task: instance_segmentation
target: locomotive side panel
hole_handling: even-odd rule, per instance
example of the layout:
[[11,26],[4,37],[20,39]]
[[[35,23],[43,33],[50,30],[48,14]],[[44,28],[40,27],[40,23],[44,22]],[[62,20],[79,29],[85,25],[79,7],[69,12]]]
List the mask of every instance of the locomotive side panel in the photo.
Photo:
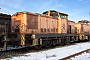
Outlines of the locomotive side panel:
[[12,31],[10,32],[15,33],[20,33],[21,31],[20,32],[21,24],[25,24],[25,19],[24,21],[25,18],[23,13],[17,13],[13,15],[12,15],[11,28]]
[[67,19],[64,18],[63,20],[61,17],[61,33],[67,33],[67,27],[68,23],[67,25]]
[[27,21],[27,26],[26,33],[30,34],[34,33],[38,33],[39,32],[38,27],[38,15],[30,14],[31,13],[27,14],[27,19],[26,23]]
[[81,33],[81,24],[79,23],[75,23],[75,27],[77,28],[77,32],[76,30],[77,34],[80,33]]
[[70,21],[69,19],[68,24],[68,33],[71,33],[69,34],[74,33],[75,33],[75,28],[76,30],[75,26],[75,22],[74,21]]
[[44,16],[40,16],[40,18],[41,18],[39,22],[40,22],[40,30],[41,32],[39,33],[46,33],[48,28],[48,21],[46,17]]
[[89,33],[89,25],[85,24],[77,23],[76,22],[75,27],[77,27],[77,33]]
[[57,19],[55,18],[53,18],[52,22],[52,26],[51,24],[53,31],[51,32],[57,33]]
[[85,33],[89,33],[89,25],[87,24],[83,24],[83,32]]
[[56,33],[57,25],[57,19],[49,16],[41,15],[39,17],[39,21],[38,19],[39,23],[38,21],[39,25],[40,33],[46,33],[44,34],[49,33]]

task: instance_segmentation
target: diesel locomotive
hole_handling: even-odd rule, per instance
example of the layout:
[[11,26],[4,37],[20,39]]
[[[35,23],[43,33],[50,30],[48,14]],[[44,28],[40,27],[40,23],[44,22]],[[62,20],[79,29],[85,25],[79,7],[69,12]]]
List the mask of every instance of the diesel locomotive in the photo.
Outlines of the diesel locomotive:
[[56,44],[63,45],[68,44],[72,42],[88,41],[90,38],[90,30],[89,32],[90,25],[88,20],[82,20],[77,23],[75,23],[75,22],[68,19],[68,14],[67,14],[53,10],[48,10],[50,11],[43,12],[42,14],[29,12],[23,11],[25,12],[17,12],[11,16],[11,15],[4,14],[0,14],[0,43],[1,49],[12,46],[14,47],[16,46],[27,47],[25,46],[31,47],[35,47],[36,49],[40,49],[42,46],[47,48],[51,46],[52,45],[58,45]]
[[11,15],[7,14],[0,13],[0,48],[6,48],[6,38],[8,37],[6,37],[9,32],[10,34],[11,26],[10,28],[11,24]]

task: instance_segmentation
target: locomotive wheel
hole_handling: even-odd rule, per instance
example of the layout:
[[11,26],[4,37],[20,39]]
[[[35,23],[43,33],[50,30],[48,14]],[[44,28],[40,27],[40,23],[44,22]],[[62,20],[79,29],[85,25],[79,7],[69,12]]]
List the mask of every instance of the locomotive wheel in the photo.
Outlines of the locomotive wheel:
[[51,45],[51,41],[49,39],[45,44],[45,46],[44,44],[45,48],[49,48]]
[[70,43],[70,41],[68,37],[66,40],[66,44],[69,45]]
[[65,40],[63,39],[61,39],[61,44],[62,46],[65,45]]
[[33,47],[38,50],[41,49],[42,46],[41,45],[37,45]]

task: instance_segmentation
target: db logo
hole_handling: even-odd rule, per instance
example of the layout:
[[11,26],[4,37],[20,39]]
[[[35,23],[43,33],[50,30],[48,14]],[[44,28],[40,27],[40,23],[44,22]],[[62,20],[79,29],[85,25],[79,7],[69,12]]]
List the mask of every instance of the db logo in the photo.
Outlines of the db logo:
[[65,24],[63,24],[62,27],[62,29],[65,29]]

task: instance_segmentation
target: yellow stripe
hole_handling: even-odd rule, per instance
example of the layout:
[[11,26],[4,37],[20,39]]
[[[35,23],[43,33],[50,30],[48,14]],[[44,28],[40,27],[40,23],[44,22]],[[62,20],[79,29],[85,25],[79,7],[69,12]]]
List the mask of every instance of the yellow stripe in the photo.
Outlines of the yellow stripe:
[[80,34],[79,36],[81,40],[83,35],[83,34]]
[[22,46],[25,45],[25,35],[21,35],[21,44]]

